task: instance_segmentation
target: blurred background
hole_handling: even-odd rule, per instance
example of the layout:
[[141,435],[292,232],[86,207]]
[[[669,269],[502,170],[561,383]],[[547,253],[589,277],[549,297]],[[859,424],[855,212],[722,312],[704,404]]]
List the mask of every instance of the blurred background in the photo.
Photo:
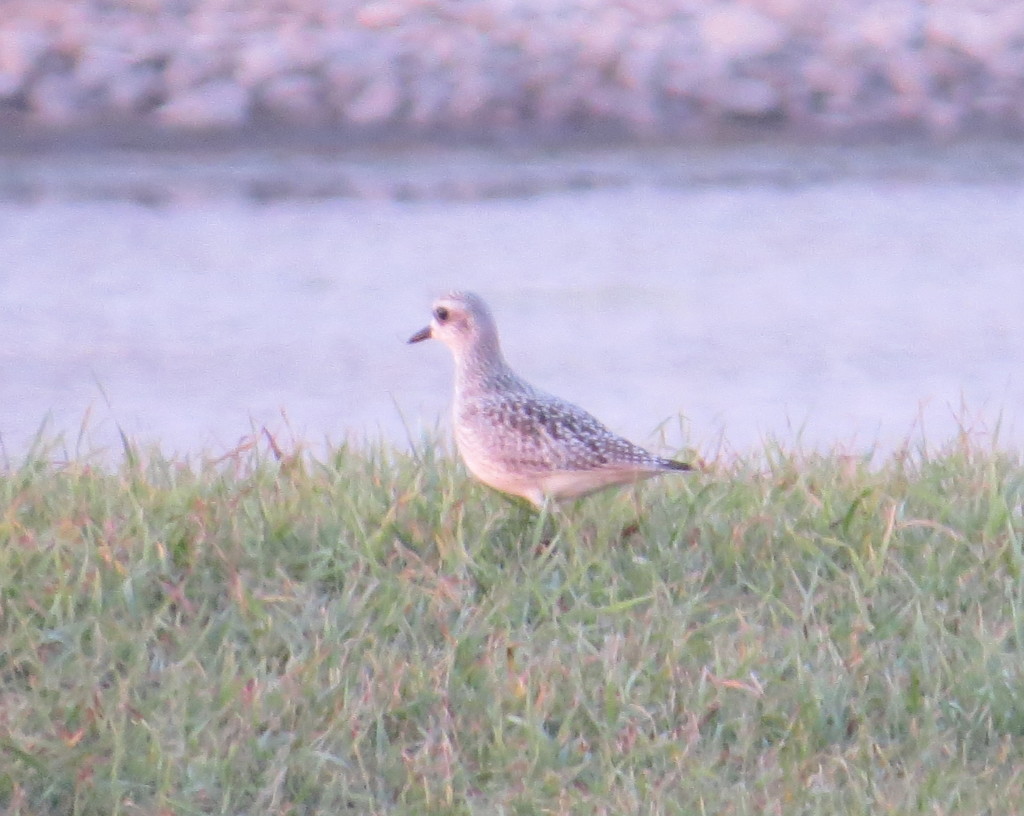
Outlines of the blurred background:
[[747,452],[769,440],[823,450],[889,451],[909,441],[942,444],[962,427],[1016,446],[1024,439],[1024,141],[1024,4],[1007,0],[381,0],[4,0],[0,5],[0,439],[7,458],[22,456],[41,427],[73,453],[119,447],[119,432],[173,454],[219,454],[262,427],[320,450],[329,442],[383,439],[401,445],[446,422],[452,363],[440,344],[403,345],[428,320],[431,298],[451,288],[476,289],[495,311],[509,362],[535,384],[585,405],[619,432],[647,445]]

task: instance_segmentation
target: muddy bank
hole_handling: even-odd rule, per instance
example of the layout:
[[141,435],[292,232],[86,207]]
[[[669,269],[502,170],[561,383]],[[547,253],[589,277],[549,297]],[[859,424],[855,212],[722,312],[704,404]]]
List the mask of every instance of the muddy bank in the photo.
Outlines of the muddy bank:
[[266,204],[281,201],[363,200],[373,202],[475,202],[646,186],[662,190],[741,189],[790,189],[853,181],[882,186],[890,184],[1024,185],[1024,155],[1017,142],[1004,140],[966,140],[948,144],[897,143],[856,145],[770,143],[643,148],[499,149],[430,147],[328,151],[266,149],[97,151],[45,151],[28,155],[0,155],[0,201],[28,205],[62,201],[123,201],[151,207],[190,206],[213,200]]

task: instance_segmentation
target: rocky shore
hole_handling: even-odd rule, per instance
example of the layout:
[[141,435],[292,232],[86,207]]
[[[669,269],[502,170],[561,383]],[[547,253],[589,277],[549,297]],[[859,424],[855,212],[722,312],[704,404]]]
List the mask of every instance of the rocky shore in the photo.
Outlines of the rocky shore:
[[0,148],[42,133],[104,133],[117,140],[263,132],[319,134],[340,140],[376,138],[572,139],[609,138],[684,140],[732,128],[813,136],[903,133],[948,138],[975,132],[1024,135],[1024,3],[979,0],[378,0],[5,0],[0,6]]

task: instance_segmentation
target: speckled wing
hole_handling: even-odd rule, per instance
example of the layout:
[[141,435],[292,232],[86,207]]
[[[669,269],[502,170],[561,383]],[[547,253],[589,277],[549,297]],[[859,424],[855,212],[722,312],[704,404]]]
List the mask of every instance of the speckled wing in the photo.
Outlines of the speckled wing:
[[594,417],[579,407],[552,396],[531,390],[527,393],[510,393],[478,399],[464,406],[460,419],[465,431],[488,438],[473,440],[477,444],[486,444],[488,457],[503,468],[518,472],[578,471],[600,469],[624,469],[651,470],[674,469],[677,464],[653,456],[641,448],[614,434]]

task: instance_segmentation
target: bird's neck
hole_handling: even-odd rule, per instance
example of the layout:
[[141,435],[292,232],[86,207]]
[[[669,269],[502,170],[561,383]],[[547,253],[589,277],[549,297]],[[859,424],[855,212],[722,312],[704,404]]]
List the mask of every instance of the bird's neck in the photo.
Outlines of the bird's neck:
[[482,393],[498,388],[503,389],[515,388],[518,378],[507,364],[502,354],[497,338],[489,338],[484,341],[478,342],[456,354],[456,365],[455,386],[457,399]]

